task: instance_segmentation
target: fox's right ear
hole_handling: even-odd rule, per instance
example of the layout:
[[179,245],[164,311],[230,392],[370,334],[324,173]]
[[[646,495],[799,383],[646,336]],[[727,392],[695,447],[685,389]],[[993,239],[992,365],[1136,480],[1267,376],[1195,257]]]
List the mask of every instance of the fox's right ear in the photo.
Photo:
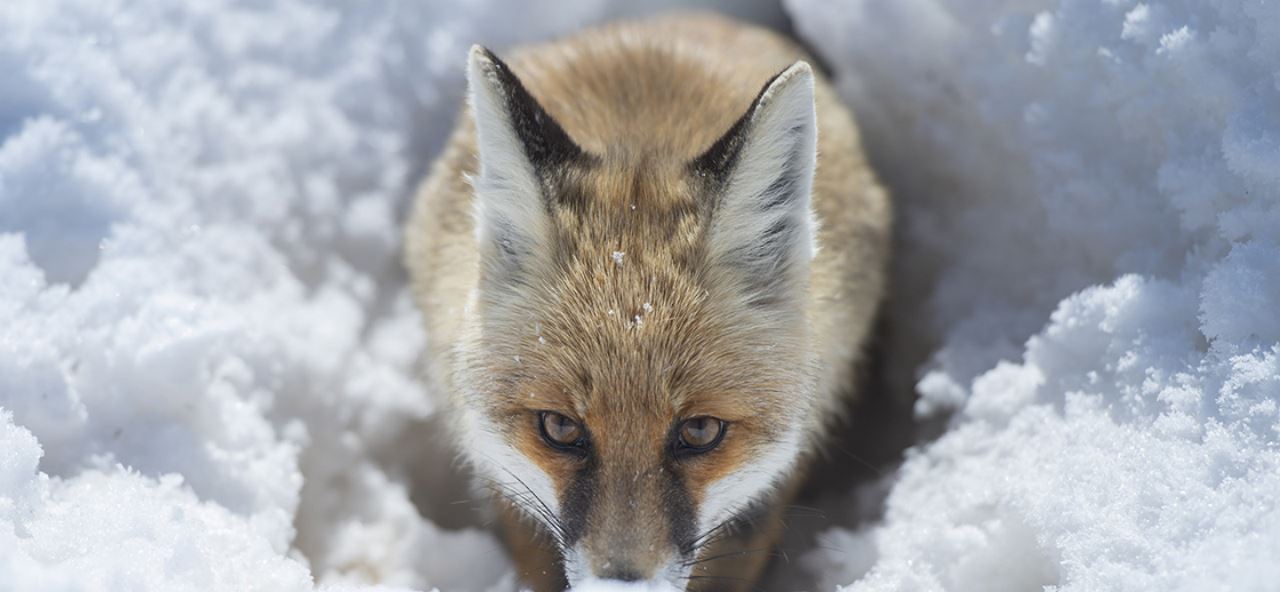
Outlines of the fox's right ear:
[[486,48],[476,45],[471,48],[467,73],[470,104],[476,127],[479,170],[473,181],[476,194],[476,231],[486,276],[505,282],[520,281],[519,272],[533,265],[550,245],[550,218],[547,179],[558,168],[583,156],[582,152],[559,125],[537,102],[505,63]]

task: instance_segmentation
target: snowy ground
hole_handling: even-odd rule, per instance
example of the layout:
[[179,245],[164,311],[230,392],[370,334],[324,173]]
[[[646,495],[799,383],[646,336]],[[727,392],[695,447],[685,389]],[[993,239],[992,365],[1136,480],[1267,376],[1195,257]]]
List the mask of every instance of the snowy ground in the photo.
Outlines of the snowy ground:
[[[623,12],[604,0],[536,4],[473,0],[462,3],[22,0],[0,3],[0,468],[0,590],[355,590],[371,584],[450,591],[510,589],[509,568],[492,538],[466,526],[465,488],[452,480],[413,366],[423,340],[396,259],[405,199],[456,113],[464,48],[476,40],[499,47],[559,33]],[[900,249],[888,342],[891,376],[908,392],[918,378],[920,416],[953,412],[942,437],[913,449],[899,471],[848,498],[851,506],[887,490],[882,520],[828,531],[800,563],[830,590],[1205,590],[1276,590],[1280,573],[1280,278],[1280,6],[1243,0],[1005,2],[997,0],[787,0],[796,29],[826,60],[861,118],[873,157],[900,201]],[[734,3],[739,12],[777,22],[777,7]]]

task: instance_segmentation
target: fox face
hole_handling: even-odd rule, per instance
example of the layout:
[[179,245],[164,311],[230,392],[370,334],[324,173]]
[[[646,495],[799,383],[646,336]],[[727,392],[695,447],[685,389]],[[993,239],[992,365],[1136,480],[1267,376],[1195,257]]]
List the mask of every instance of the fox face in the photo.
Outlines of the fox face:
[[462,390],[460,447],[486,485],[541,525],[561,551],[570,583],[586,578],[665,581],[683,589],[700,554],[732,520],[763,499],[794,466],[813,424],[816,360],[811,335],[808,286],[815,231],[810,199],[817,144],[812,72],[801,61],[769,80],[738,121],[694,159],[618,145],[599,151],[584,151],[534,99],[507,65],[485,49],[475,47],[468,68],[471,110],[476,128],[479,169],[474,177],[476,233],[481,269],[466,312],[466,335],[457,352],[457,385]]

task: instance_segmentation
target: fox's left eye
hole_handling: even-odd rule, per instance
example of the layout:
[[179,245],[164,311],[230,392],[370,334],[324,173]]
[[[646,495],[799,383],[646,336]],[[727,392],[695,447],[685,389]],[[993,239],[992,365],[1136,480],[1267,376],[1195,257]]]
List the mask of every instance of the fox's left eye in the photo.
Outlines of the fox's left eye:
[[678,435],[678,451],[684,453],[697,453],[706,452],[716,447],[723,438],[726,426],[722,420],[712,417],[703,416],[689,419],[680,424]]

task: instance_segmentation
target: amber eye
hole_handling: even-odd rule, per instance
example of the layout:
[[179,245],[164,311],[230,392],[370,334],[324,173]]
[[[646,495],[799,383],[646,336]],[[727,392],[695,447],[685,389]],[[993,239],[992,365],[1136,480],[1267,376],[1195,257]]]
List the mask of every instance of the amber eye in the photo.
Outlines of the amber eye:
[[703,416],[686,420],[679,426],[679,442],[678,451],[685,454],[706,452],[716,447],[723,438],[727,426],[723,421],[716,418]]
[[539,421],[541,433],[544,440],[554,447],[563,448],[580,447],[584,442],[584,431],[579,423],[559,413],[545,411],[540,413]]

